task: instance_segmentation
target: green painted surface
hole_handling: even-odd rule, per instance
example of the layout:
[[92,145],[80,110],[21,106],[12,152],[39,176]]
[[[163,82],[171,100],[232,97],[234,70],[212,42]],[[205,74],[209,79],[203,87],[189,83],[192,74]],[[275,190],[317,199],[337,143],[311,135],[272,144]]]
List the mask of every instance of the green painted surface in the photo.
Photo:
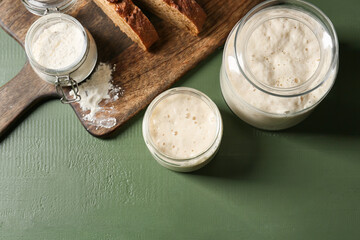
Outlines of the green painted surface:
[[[250,127],[234,116],[223,101],[219,88],[220,50],[180,81],[179,85],[197,88],[210,96],[220,108],[224,121],[224,134],[222,146],[216,158],[202,170],[189,174],[179,174],[163,168],[153,160],[143,141],[141,131],[142,112],[127,124],[114,139],[104,140],[96,139],[86,132],[70,107],[53,100],[42,105],[29,114],[0,144],[0,239],[97,239],[263,239],[360,239],[360,101],[358,96],[360,69],[360,2],[356,0],[343,2],[336,0],[313,1],[334,21],[340,40],[340,71],[334,88],[328,97],[308,119],[297,127],[281,132],[264,132]],[[19,71],[25,61],[25,54],[21,48],[1,30],[0,35],[0,85],[4,84]]]

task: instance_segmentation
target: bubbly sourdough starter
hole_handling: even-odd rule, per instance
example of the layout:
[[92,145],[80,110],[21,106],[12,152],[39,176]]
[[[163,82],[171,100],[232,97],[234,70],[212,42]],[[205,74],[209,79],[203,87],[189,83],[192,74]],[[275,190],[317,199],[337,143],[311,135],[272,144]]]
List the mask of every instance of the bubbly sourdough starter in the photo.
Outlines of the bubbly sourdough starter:
[[[320,48],[318,40],[312,31],[304,24],[300,22],[286,18],[276,18],[265,22],[258,27],[249,38],[246,55],[248,66],[255,77],[267,85],[274,87],[283,88],[295,87],[302,84],[312,76],[318,67],[320,59]],[[266,112],[282,114],[285,113],[298,111],[312,105],[313,101],[321,97],[311,93],[303,97],[287,98],[273,97],[264,93],[248,83],[249,84],[242,84],[233,77],[229,79],[235,87],[235,90],[249,103],[257,108]]]
[[49,26],[43,29],[43,30],[34,41],[32,45],[32,54],[34,58],[38,63],[44,67],[52,69],[60,69],[68,67],[76,61],[81,56],[84,46],[85,38],[81,30],[75,25],[68,22],[60,22]]
[[149,122],[149,129],[150,135],[154,143],[160,152],[170,157],[180,159],[186,159],[198,156],[209,148],[215,140],[217,128],[217,123],[216,116],[212,109],[203,101],[197,97],[183,93],[178,93],[169,96],[159,102],[153,110]]
[[[316,72],[320,63],[321,57],[320,44],[316,36],[309,27],[300,21],[285,17],[275,17],[260,23],[249,36],[248,41],[244,40],[246,34],[240,32],[236,44],[239,60],[240,58],[241,44],[246,43],[246,49],[241,52],[244,56],[247,74],[251,73],[258,81],[267,86],[279,89],[288,89],[305,84]],[[323,85],[307,94],[296,97],[279,97],[263,92],[252,85],[241,73],[236,59],[234,45],[236,34],[236,28],[229,37],[224,52],[224,59],[221,74],[221,86],[224,98],[231,109],[241,118],[252,125],[263,129],[272,130],[284,129],[296,124],[306,117],[311,112],[301,110],[309,109],[319,102],[332,85],[336,74],[331,75]],[[258,19],[268,14],[289,15],[305,19],[318,29],[320,38],[326,39],[325,33],[321,33],[322,26],[308,15],[295,10],[273,9],[258,13]],[[330,64],[331,53],[324,52],[324,66],[318,74],[324,76]],[[309,89],[319,82],[320,78],[309,85]]]

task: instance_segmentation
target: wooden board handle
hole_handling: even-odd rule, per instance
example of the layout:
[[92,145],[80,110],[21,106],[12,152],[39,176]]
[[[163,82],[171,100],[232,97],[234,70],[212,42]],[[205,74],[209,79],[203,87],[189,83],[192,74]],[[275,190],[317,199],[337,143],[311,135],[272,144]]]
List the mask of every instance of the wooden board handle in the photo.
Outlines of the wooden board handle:
[[54,86],[40,79],[32,69],[28,61],[23,68],[15,77],[0,88],[0,139],[16,120],[24,113],[33,106],[46,98],[58,97]]

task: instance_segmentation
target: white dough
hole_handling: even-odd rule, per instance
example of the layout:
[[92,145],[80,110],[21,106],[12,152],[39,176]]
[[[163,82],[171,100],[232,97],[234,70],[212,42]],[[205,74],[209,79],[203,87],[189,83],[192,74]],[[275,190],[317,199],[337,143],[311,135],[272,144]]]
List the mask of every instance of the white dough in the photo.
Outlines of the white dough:
[[247,48],[247,61],[252,72],[256,78],[270,86],[285,88],[294,87],[303,83],[313,75],[319,65],[320,57],[320,48],[318,40],[312,31],[304,24],[298,21],[286,18],[276,18],[265,22],[258,27],[250,37]]
[[168,156],[179,159],[187,159],[195,157],[206,151],[211,146],[215,139],[217,128],[217,122],[215,113],[204,101],[197,97],[184,93],[176,93],[176,94],[168,96],[156,105],[150,117],[149,124],[149,130],[151,138],[159,151]]
[[[246,55],[247,62],[250,70],[258,80],[269,86],[283,88],[287,88],[297,86],[303,83],[313,75],[319,65],[320,55],[320,49],[318,41],[313,32],[303,23],[293,20],[285,18],[276,18],[265,22],[258,27],[249,38]],[[238,76],[232,76],[230,71],[229,78],[234,87],[236,92],[247,102],[253,106],[265,112],[283,114],[289,112],[294,112],[299,111],[313,104],[314,99],[318,100],[321,96],[311,93],[304,97],[286,98],[274,97],[257,89],[249,83],[243,78],[244,81],[238,81]]]

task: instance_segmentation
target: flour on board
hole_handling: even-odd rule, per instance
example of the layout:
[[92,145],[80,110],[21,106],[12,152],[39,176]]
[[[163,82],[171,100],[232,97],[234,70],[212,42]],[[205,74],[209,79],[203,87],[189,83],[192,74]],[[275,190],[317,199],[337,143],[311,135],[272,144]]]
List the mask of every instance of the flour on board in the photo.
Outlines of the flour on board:
[[[83,120],[90,122],[97,127],[111,128],[116,125],[116,119],[112,117],[102,117],[96,116],[96,113],[101,112],[111,114],[114,110],[114,106],[102,106],[115,101],[123,94],[123,90],[119,87],[115,87],[112,83],[112,73],[115,69],[115,65],[113,68],[108,64],[100,63],[96,70],[86,82],[82,83],[79,87],[79,93],[82,99],[78,102],[82,110],[88,112],[88,113],[83,116]],[[71,90],[70,95],[74,96],[73,90],[72,92]],[[104,100],[105,100],[101,105],[100,103]]]

